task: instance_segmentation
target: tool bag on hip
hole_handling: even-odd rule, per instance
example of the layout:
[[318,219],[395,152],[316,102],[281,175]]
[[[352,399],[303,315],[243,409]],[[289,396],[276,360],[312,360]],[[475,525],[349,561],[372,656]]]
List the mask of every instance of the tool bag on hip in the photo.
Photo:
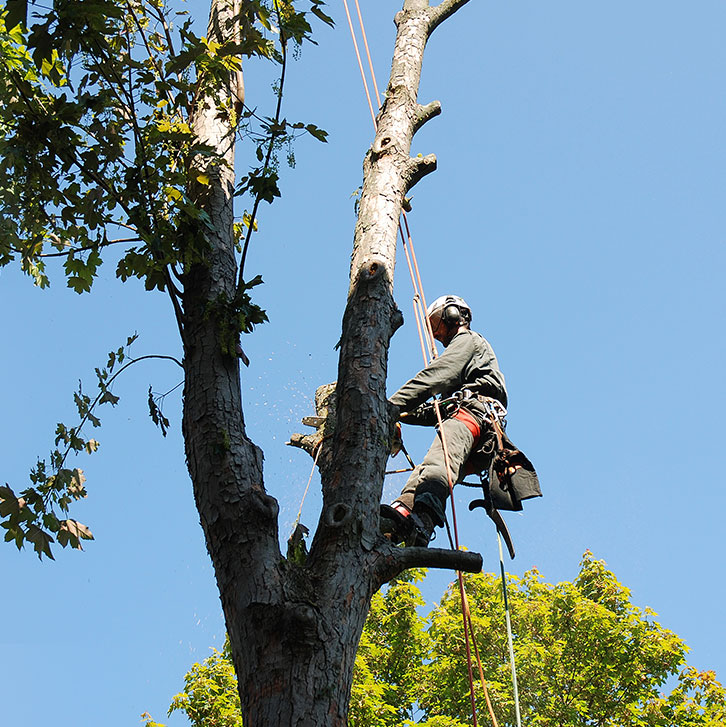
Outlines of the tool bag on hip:
[[493,507],[498,510],[521,511],[523,500],[542,496],[537,474],[533,465],[526,455],[513,444],[497,421],[488,421],[488,428],[481,438],[467,465],[468,473],[478,473],[486,483],[485,492]]

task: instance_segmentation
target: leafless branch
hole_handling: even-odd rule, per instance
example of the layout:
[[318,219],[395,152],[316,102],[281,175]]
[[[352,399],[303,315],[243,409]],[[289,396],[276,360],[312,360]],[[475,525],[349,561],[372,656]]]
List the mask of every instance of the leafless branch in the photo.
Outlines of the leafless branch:
[[466,4],[469,0],[445,0],[431,9],[429,25],[429,34],[433,32],[438,26],[453,14],[461,7]]
[[407,187],[407,191],[411,189],[418,181],[431,172],[435,171],[437,164],[436,156],[432,153],[423,157],[409,158],[404,176]]
[[382,559],[375,566],[377,578],[380,584],[386,583],[406,569],[420,567],[446,569],[474,573],[481,572],[483,564],[482,556],[475,552],[435,548],[413,547],[398,547],[385,543],[377,549]]
[[440,102],[436,100],[426,105],[418,105],[416,112],[416,117],[414,121],[414,133],[420,129],[427,121],[437,116],[441,113],[441,106]]

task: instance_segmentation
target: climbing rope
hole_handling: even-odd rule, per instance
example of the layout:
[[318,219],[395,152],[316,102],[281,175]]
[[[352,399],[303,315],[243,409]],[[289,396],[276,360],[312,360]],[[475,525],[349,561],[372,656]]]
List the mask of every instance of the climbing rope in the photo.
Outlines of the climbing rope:
[[309,477],[302,497],[297,516],[292,528],[292,533],[294,533],[301,519],[302,511],[305,500],[308,493],[322,447],[322,440],[315,449],[315,456]]
[[512,676],[516,721],[517,727],[521,727],[520,707],[513,642],[506,577],[500,533],[497,530],[497,538],[500,562],[501,577],[503,597],[504,602],[508,644]]
[[[376,116],[373,107],[367,81],[363,67],[357,41],[352,22],[347,0],[343,0],[343,2],[349,26],[359,68],[363,82],[365,92],[374,126],[377,127]],[[380,109],[380,101],[376,88],[376,95],[379,107]]]

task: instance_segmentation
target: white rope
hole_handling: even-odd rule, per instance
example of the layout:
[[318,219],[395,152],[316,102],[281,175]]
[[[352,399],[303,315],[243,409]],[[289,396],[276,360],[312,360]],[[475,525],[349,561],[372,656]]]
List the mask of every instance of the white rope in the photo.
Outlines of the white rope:
[[514,699],[515,703],[516,723],[517,727],[521,727],[521,720],[519,698],[513,642],[509,606],[505,571],[501,538],[497,530],[497,535],[500,563],[502,588],[503,594],[508,643],[512,676]]

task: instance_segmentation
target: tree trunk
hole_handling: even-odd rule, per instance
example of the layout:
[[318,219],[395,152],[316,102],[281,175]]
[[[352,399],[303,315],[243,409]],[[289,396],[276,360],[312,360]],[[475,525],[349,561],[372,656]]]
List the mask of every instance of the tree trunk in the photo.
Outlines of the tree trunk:
[[[198,136],[221,151],[218,163],[199,162],[212,183],[189,191],[213,221],[214,231],[205,233],[209,247],[206,260],[191,267],[184,281],[184,320],[185,380],[183,424],[188,465],[207,546],[213,562],[237,672],[245,727],[346,725],[355,653],[373,592],[407,567],[426,566],[480,570],[482,560],[475,554],[418,548],[396,549],[378,533],[378,512],[392,424],[385,389],[389,340],[402,319],[391,296],[398,220],[404,196],[420,177],[436,168],[434,156],[411,160],[409,150],[414,131],[439,111],[438,103],[420,107],[416,99],[424,47],[433,29],[467,0],[448,0],[431,9],[427,0],[407,0],[396,18],[398,31],[387,98],[379,116],[377,134],[364,162],[365,176],[354,243],[349,296],[343,322],[337,392],[337,422],[332,443],[333,456],[322,469],[323,507],[308,559],[301,566],[283,558],[278,545],[277,502],[264,491],[261,451],[246,437],[240,394],[239,361],[226,333],[234,301],[238,274],[233,242],[234,130],[213,99],[201,98],[192,125]],[[219,39],[232,28],[233,4],[227,0],[213,0],[208,38]],[[230,77],[229,95],[238,80]]]

